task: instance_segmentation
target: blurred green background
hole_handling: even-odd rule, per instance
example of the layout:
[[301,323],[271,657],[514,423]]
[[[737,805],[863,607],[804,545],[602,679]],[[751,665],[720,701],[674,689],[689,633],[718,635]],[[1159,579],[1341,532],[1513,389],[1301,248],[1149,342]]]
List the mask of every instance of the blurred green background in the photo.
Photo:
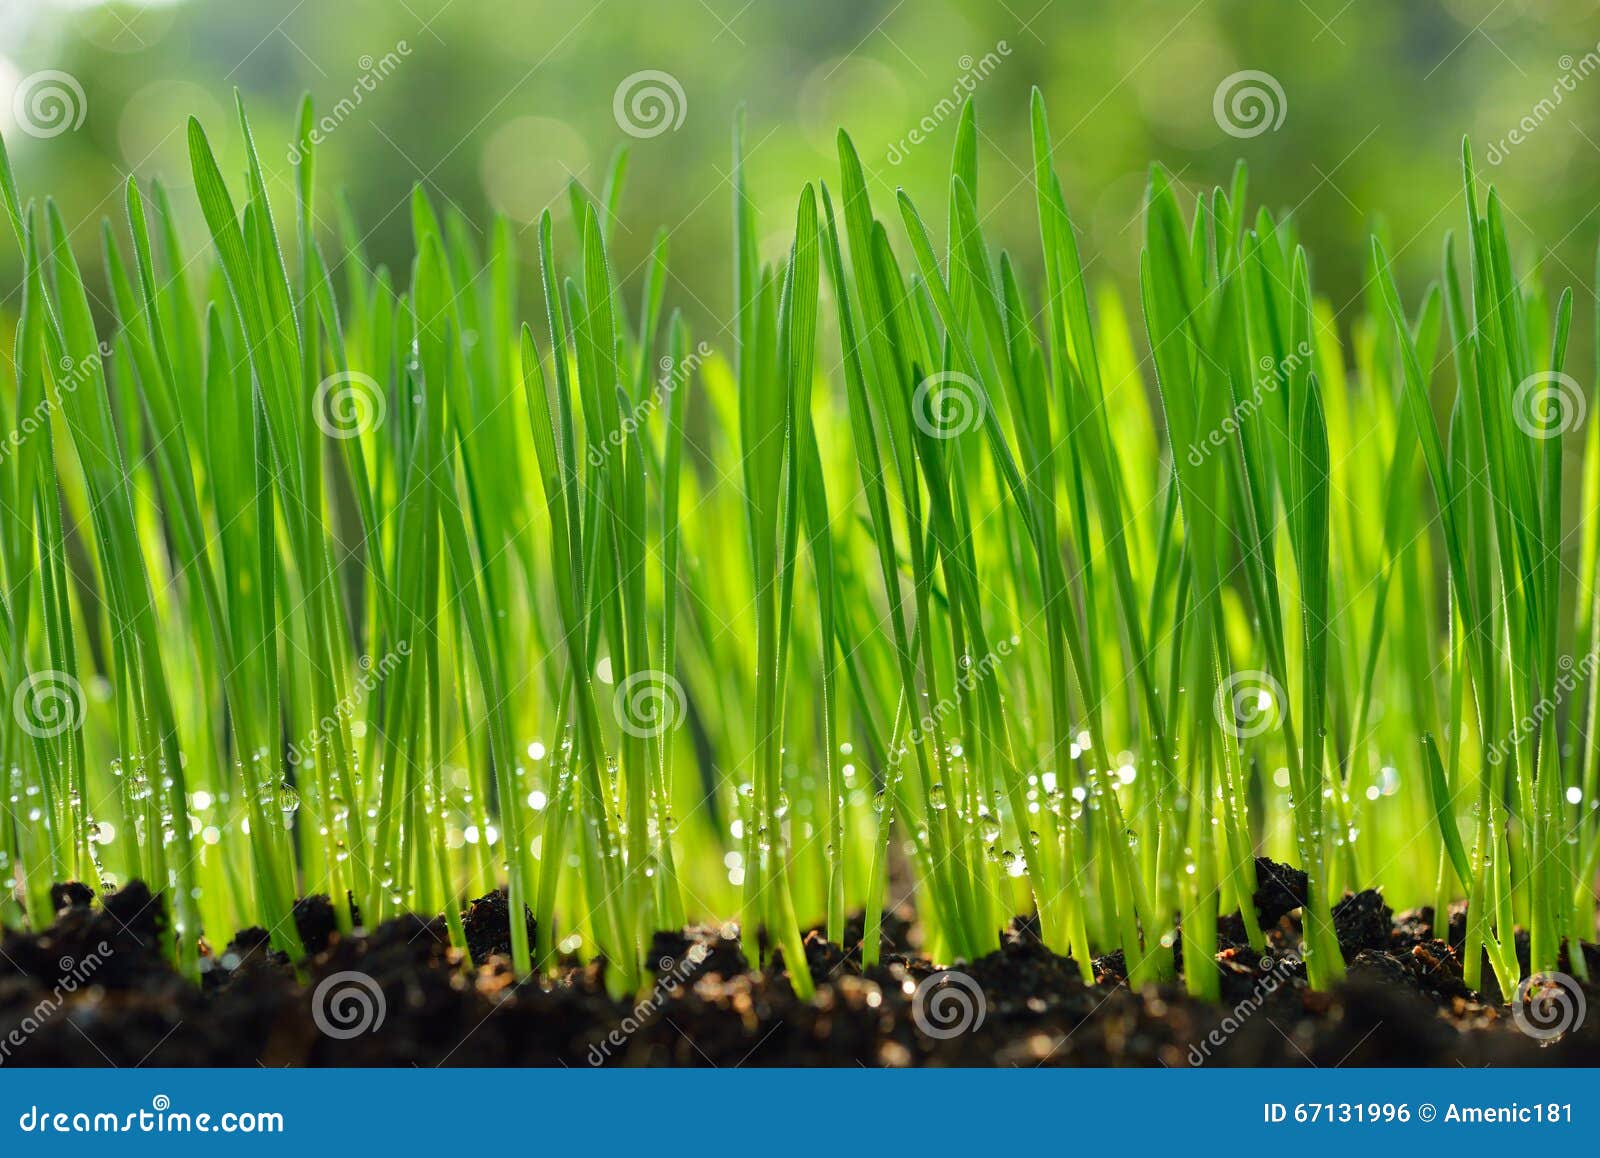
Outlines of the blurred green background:
[[[579,3],[544,0],[155,0],[7,0],[0,4],[0,119],[25,195],[54,194],[87,252],[97,245],[98,218],[120,210],[119,180],[129,171],[164,180],[193,211],[183,122],[198,114],[236,174],[240,159],[230,90],[242,91],[286,214],[291,208],[287,150],[296,98],[307,90],[335,123],[319,153],[319,182],[330,223],[333,188],[346,189],[375,258],[401,270],[410,260],[406,198],[414,181],[483,224],[496,208],[526,227],[546,205],[565,219],[564,182],[573,177],[598,191],[615,148],[630,145],[631,166],[616,237],[616,261],[635,279],[657,228],[672,232],[672,299],[702,326],[729,313],[729,137],[736,107],[748,109],[751,183],[775,257],[803,180],[836,178],[834,129],[848,127],[870,169],[881,214],[900,184],[939,222],[955,119],[949,108],[971,87],[978,104],[986,229],[1030,264],[1035,228],[1027,146],[1029,86],[1043,86],[1066,190],[1094,273],[1131,285],[1136,270],[1139,203],[1148,162],[1159,158],[1196,192],[1227,179],[1236,157],[1250,162],[1253,202],[1297,211],[1318,289],[1340,309],[1361,294],[1366,231],[1382,220],[1413,292],[1436,269],[1445,229],[1460,227],[1459,137],[1470,132],[1482,172],[1503,186],[1523,260],[1539,260],[1552,283],[1578,285],[1580,312],[1590,309],[1600,131],[1600,4],[1592,0],[825,0],[607,0]],[[1225,132],[1213,110],[1219,84],[1241,69],[1268,72],[1282,90],[1281,124],[1247,137]],[[614,108],[619,83],[644,69],[668,73],[678,87],[664,132],[640,138],[624,133]],[[36,89],[65,72],[69,123],[26,124],[49,113]],[[0,261],[10,298],[16,260],[8,244]],[[1520,144],[1506,141],[1521,122],[1535,124]]]

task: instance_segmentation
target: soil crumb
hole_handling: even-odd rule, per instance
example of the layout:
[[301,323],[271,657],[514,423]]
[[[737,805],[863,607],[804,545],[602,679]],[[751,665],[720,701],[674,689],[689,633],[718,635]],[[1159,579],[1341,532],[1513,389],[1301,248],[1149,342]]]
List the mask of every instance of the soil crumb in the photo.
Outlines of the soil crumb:
[[[985,957],[941,969],[915,951],[915,915],[906,910],[885,915],[879,964],[862,968],[862,916],[846,921],[842,946],[809,929],[805,963],[817,987],[814,1001],[798,1000],[780,950],[760,969],[747,959],[735,925],[656,933],[642,991],[617,998],[607,990],[607,962],[563,958],[554,977],[517,979],[510,970],[510,915],[504,891],[477,898],[462,915],[473,961],[450,945],[445,919],[407,916],[343,933],[327,896],[305,897],[293,913],[307,955],[298,972],[262,928],[242,930],[219,953],[204,947],[199,986],[179,975],[170,963],[170,929],[162,899],[137,881],[99,898],[75,881],[53,889],[56,923],[41,933],[7,932],[0,944],[0,1063],[48,1066],[463,1065],[535,1066],[656,1065],[1448,1066],[1600,1064],[1600,1014],[1547,1041],[1521,1033],[1485,970],[1487,992],[1473,993],[1462,982],[1460,914],[1436,930],[1431,909],[1394,914],[1375,890],[1346,896],[1332,912],[1349,979],[1330,993],[1308,989],[1293,910],[1304,897],[1304,874],[1261,858],[1254,904],[1268,943],[1265,955],[1249,949],[1237,914],[1220,921],[1221,1004],[1194,1001],[1178,984],[1129,990],[1121,952],[1095,959],[1089,983],[1075,961],[1055,955],[1039,941],[1037,920],[1019,916]],[[1590,971],[1600,975],[1600,950],[1585,945]],[[1586,1005],[1600,1011],[1600,992],[1585,983]]]

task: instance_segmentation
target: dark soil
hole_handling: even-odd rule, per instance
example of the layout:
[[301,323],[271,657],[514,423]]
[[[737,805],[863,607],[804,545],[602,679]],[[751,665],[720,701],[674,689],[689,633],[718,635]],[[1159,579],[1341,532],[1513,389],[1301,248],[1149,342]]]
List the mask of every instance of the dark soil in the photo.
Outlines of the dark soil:
[[[658,933],[652,946],[653,987],[634,1001],[607,996],[604,962],[567,962],[558,981],[518,984],[509,969],[510,915],[503,893],[472,901],[463,917],[476,969],[449,945],[445,920],[409,916],[341,937],[327,897],[306,897],[293,913],[308,956],[299,974],[259,928],[243,931],[223,949],[206,948],[199,987],[179,977],[168,961],[161,899],[136,882],[98,901],[80,884],[57,886],[57,923],[40,934],[8,932],[0,943],[0,1064],[51,1065],[868,1065],[1142,1065],[1437,1066],[1600,1064],[1600,990],[1585,984],[1588,1017],[1549,1046],[1520,1031],[1485,967],[1486,993],[1471,993],[1461,981],[1465,915],[1458,907],[1438,929],[1429,908],[1393,915],[1376,891],[1349,895],[1333,909],[1349,980],[1331,994],[1307,989],[1296,916],[1304,875],[1262,860],[1257,907],[1272,948],[1264,960],[1247,948],[1237,915],[1221,921],[1221,1006],[1194,1001],[1178,986],[1129,990],[1120,953],[1094,961],[1096,984],[1084,984],[1076,964],[1045,949],[1030,918],[1014,922],[999,950],[944,975],[911,948],[912,914],[886,915],[881,965],[862,970],[860,917],[850,923],[843,947],[812,931],[805,942],[816,1000],[796,999],[780,951],[764,972],[751,969],[732,926]],[[1600,976],[1600,948],[1584,946],[1591,975]]]

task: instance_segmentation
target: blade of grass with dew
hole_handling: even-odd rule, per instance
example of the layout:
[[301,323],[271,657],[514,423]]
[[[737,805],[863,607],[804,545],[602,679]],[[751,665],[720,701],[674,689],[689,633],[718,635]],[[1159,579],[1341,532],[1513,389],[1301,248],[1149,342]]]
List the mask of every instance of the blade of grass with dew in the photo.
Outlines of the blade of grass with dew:
[[[147,732],[162,792],[160,820],[164,838],[170,833],[172,869],[166,883],[173,892],[175,915],[173,933],[179,962],[188,974],[197,970],[199,926],[188,795],[172,702],[162,659],[150,583],[134,528],[127,472],[123,466],[107,398],[101,355],[83,282],[58,210],[48,203],[49,257],[55,271],[60,325],[60,346],[50,351],[55,364],[70,356],[73,366],[87,367],[85,388],[63,394],[62,408],[78,459],[87,478],[96,517],[97,538],[116,605],[124,618],[121,626],[138,644],[139,676],[148,713]],[[47,345],[54,332],[47,327]]]

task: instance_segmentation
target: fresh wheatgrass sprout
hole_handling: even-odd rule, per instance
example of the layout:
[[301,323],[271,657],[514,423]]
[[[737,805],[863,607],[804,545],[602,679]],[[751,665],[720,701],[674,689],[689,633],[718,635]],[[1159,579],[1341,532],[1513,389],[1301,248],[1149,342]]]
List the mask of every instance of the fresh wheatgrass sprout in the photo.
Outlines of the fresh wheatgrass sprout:
[[288,185],[263,169],[241,107],[242,184],[225,176],[205,130],[189,123],[195,187],[210,246],[190,253],[166,192],[128,180],[124,222],[102,228],[105,297],[90,294],[60,211],[23,200],[2,147],[0,189],[22,269],[0,401],[0,655],[4,682],[0,921],[47,925],[52,881],[153,882],[171,907],[171,953],[193,971],[203,944],[255,923],[296,956],[295,898],[325,891],[346,928],[410,911],[444,914],[459,945],[465,899],[504,886],[511,909],[511,961],[521,976],[553,970],[562,954],[603,955],[618,994],[647,982],[653,934],[695,920],[737,920],[752,960],[783,959],[797,993],[811,993],[805,930],[843,944],[859,910],[864,963],[878,962],[884,911],[914,895],[926,951],[943,962],[987,954],[1019,913],[1093,982],[1095,956],[1120,950],[1131,983],[1174,982],[1214,999],[1219,919],[1237,910],[1252,948],[1269,949],[1252,900],[1262,854],[1304,869],[1303,954],[1312,986],[1335,985],[1345,970],[1332,915],[1345,891],[1379,886],[1393,905],[1467,903],[1466,981],[1478,987],[1486,959],[1504,993],[1520,978],[1514,928],[1527,928],[1532,971],[1585,967],[1563,947],[1593,937],[1599,845],[1600,423],[1586,427],[1577,510],[1564,509],[1564,436],[1580,428],[1588,396],[1565,370],[1573,303],[1514,270],[1500,199],[1466,168],[1466,261],[1447,239],[1440,280],[1408,314],[1376,240],[1361,314],[1341,317],[1315,295],[1292,217],[1248,216],[1246,173],[1187,207],[1169,175],[1154,169],[1145,210],[1139,325],[1114,293],[1090,286],[1037,92],[1031,112],[1039,247],[1019,260],[986,244],[973,107],[959,117],[944,213],[878,197],[848,135],[838,136],[838,182],[802,189],[785,251],[765,254],[735,128],[731,316],[704,341],[667,305],[667,236],[637,271],[613,265],[625,155],[596,199],[574,184],[561,230],[547,211],[532,238],[540,296],[519,303],[520,237],[505,219],[485,231],[413,194],[410,271],[373,266],[347,208],[323,215],[307,101]]

